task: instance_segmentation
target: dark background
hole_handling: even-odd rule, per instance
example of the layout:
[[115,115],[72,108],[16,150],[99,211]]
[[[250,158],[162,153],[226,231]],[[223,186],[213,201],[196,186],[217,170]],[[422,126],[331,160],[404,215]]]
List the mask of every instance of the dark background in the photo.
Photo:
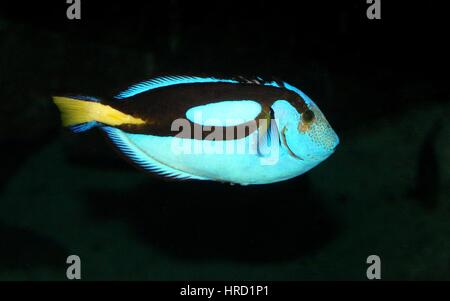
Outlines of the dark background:
[[[65,257],[74,253],[82,257],[83,279],[162,280],[254,279],[259,280],[366,279],[366,257],[375,253],[382,258],[384,279],[450,279],[449,128],[448,22],[440,2],[381,1],[381,20],[367,20],[366,1],[105,1],[81,1],[81,20],[67,20],[66,15],[67,4],[62,1],[2,2],[0,6],[0,137],[2,161],[0,192],[0,279],[65,279]],[[59,115],[50,98],[56,93],[76,93],[97,96],[109,95],[137,81],[166,73],[276,76],[300,88],[318,104],[342,140],[337,153],[306,175],[278,184],[244,187],[207,182],[171,182],[141,174],[118,158],[97,130],[75,135],[61,129]]]

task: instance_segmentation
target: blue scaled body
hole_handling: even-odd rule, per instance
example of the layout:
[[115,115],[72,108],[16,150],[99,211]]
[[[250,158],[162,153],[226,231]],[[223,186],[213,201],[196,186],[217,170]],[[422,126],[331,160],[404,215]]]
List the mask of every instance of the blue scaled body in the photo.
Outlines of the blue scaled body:
[[300,90],[284,82],[276,81],[266,81],[258,77],[250,79],[241,77],[224,79],[212,77],[184,76],[169,76],[155,78],[132,86],[111,100],[91,100],[79,97],[55,97],[54,101],[61,110],[64,125],[78,132],[94,127],[100,127],[122,154],[145,171],[176,179],[211,180],[245,185],[274,183],[295,177],[306,172],[330,156],[340,140],[316,104]]

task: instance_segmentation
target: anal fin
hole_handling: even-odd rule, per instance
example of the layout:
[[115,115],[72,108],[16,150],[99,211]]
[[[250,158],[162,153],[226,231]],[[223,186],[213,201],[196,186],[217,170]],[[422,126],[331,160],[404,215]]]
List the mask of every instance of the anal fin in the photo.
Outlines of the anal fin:
[[103,126],[102,129],[113,143],[119,150],[124,155],[137,165],[146,171],[158,174],[167,177],[177,179],[188,179],[207,180],[207,178],[193,175],[175,168],[169,166],[148,155],[131,141],[123,131],[113,127]]

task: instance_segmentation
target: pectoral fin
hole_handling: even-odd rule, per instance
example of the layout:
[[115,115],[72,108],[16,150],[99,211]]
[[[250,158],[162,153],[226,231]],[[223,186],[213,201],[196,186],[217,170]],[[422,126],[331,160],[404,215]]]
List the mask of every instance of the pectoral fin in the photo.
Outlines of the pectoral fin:
[[264,108],[264,117],[258,121],[259,126],[258,127],[258,154],[263,157],[268,156],[270,153],[272,148],[280,146],[280,140],[278,132],[278,128],[275,119],[273,110],[269,107]]

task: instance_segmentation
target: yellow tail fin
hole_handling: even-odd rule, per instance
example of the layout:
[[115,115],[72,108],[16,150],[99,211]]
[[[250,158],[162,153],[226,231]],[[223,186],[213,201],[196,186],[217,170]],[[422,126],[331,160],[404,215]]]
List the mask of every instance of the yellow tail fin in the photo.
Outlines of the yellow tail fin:
[[97,122],[112,126],[115,126],[125,124],[145,124],[144,120],[132,116],[121,112],[107,105],[102,104],[98,102],[82,100],[74,98],[54,96],[52,101],[56,104],[60,111],[63,125],[69,127],[91,122]]

